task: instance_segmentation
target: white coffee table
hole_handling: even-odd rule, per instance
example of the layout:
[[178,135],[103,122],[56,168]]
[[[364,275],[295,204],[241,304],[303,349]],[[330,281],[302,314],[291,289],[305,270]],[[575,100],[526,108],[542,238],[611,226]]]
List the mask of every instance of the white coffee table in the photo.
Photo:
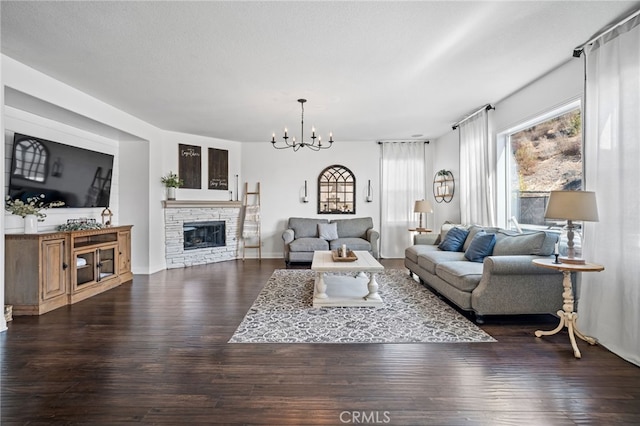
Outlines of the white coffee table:
[[[353,251],[358,259],[354,261],[333,261],[332,251],[315,251],[311,268],[316,274],[313,302],[313,307],[381,306],[383,301],[378,292],[378,284],[375,277],[376,273],[384,271],[384,267],[367,251]],[[353,273],[353,275],[336,275],[336,273]]]

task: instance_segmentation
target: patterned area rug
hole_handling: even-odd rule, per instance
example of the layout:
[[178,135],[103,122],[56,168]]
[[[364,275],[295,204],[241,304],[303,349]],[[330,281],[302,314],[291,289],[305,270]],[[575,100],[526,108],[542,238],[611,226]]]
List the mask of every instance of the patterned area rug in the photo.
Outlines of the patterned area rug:
[[379,292],[384,300],[383,307],[347,307],[313,308],[312,299],[315,273],[310,270],[275,270],[234,334],[228,343],[401,343],[424,342],[438,343],[473,342],[495,342],[495,340],[409,276],[407,272],[391,269],[378,274]]

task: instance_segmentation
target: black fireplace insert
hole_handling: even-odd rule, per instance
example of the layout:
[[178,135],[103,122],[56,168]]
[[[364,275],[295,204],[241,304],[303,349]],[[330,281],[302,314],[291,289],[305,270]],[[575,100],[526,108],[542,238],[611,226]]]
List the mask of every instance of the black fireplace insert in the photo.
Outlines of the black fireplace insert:
[[188,222],[183,224],[184,244],[184,250],[189,250],[214,247],[222,247],[226,245],[226,238],[225,221],[208,221],[206,222]]

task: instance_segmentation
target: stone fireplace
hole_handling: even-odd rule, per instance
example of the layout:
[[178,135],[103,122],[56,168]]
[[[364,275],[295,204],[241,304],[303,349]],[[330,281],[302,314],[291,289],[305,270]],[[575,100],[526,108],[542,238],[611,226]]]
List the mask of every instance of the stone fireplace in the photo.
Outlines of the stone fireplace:
[[238,255],[240,232],[240,219],[241,203],[233,201],[190,201],[168,200],[164,202],[165,230],[165,256],[168,269],[184,267],[236,259]]

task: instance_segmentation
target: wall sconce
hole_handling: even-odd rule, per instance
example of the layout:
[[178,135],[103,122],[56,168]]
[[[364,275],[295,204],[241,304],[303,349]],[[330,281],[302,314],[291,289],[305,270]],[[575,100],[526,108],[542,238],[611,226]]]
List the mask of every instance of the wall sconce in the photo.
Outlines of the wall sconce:
[[366,201],[368,202],[372,202],[373,200],[372,195],[371,184],[371,180],[368,180],[368,185],[367,190]]
[[305,180],[304,183],[304,195],[302,198],[303,203],[308,203],[308,193],[307,184],[307,180]]

